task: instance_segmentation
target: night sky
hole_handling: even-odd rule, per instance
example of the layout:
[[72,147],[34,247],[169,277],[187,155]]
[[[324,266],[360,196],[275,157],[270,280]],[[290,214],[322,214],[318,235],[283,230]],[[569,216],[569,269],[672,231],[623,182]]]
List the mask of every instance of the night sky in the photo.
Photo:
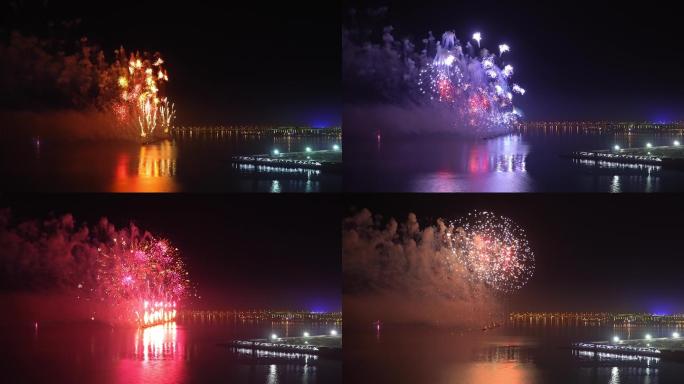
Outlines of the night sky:
[[[179,124],[248,123],[297,124],[320,126],[339,125],[340,81],[340,5],[336,2],[246,2],[232,3],[119,1],[106,3],[94,2],[13,1],[4,3],[0,9],[0,34],[4,39],[11,30],[42,37],[62,37],[76,41],[86,35],[90,42],[100,45],[109,55],[122,44],[127,50],[159,51],[166,61],[170,79],[167,93],[176,102]],[[69,22],[81,20],[77,26],[61,27],[61,22]],[[51,21],[58,25],[49,33]]]
[[71,213],[78,223],[94,224],[102,217],[106,217],[118,228],[128,225],[131,220],[142,229],[169,239],[181,252],[201,299],[191,301],[189,305],[196,308],[253,309],[267,308],[278,309],[298,309],[316,311],[341,311],[340,222],[342,206],[338,198],[321,195],[264,195],[256,194],[210,195],[159,194],[83,195],[71,194],[67,195],[5,195],[0,198],[0,207],[10,207],[14,220],[39,219]]
[[656,1],[646,3],[582,1],[538,2],[525,1],[473,1],[369,2],[345,1],[345,9],[355,8],[361,12],[370,7],[389,5],[389,12],[378,26],[393,25],[395,38],[410,37],[420,50],[422,40],[430,29],[439,38],[445,30],[454,30],[463,43],[477,30],[483,34],[482,46],[495,50],[500,43],[507,43],[512,49],[506,60],[515,67],[514,80],[527,89],[525,96],[516,98],[515,103],[525,112],[527,120],[567,120],[598,119],[663,121],[684,120],[684,76],[680,76],[682,53],[680,46],[681,26],[680,14],[671,3]]
[[510,218],[527,231],[528,239],[535,253],[536,263],[535,273],[528,285],[506,299],[510,310],[554,310],[563,311],[604,310],[645,311],[653,313],[684,313],[682,274],[684,267],[682,255],[682,236],[684,225],[678,213],[684,210],[684,204],[680,196],[668,194],[652,195],[564,194],[490,194],[484,195],[462,194],[410,194],[382,196],[353,196],[348,199],[348,217],[355,209],[366,208],[388,220],[392,216],[402,223],[410,212],[414,212],[422,226],[433,224],[437,218],[453,219],[473,209],[488,210]]

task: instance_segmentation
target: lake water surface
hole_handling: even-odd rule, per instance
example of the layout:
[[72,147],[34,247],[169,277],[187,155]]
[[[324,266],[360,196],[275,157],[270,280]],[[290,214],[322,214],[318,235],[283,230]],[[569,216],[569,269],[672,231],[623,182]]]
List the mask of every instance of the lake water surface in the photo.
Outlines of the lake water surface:
[[227,132],[214,133],[176,134],[173,139],[152,144],[142,145],[134,142],[110,141],[70,141],[41,138],[3,138],[0,142],[0,177],[6,191],[75,192],[337,192],[342,190],[342,174],[313,170],[277,168],[259,169],[233,164],[231,156],[270,153],[275,149],[284,152],[299,152],[310,146],[311,150],[328,149],[341,144],[341,138],[333,136],[297,136],[245,135]]
[[647,142],[653,145],[672,145],[674,140],[684,141],[680,133],[656,134],[601,133],[574,130],[545,132],[541,131],[520,132],[488,139],[469,139],[451,136],[398,138],[350,139],[345,141],[344,165],[345,171],[345,190],[357,192],[616,192],[660,192],[684,190],[684,172],[651,166],[633,166],[580,161],[561,157],[574,151],[612,148],[616,144],[624,148],[645,146]]
[[296,359],[267,358],[256,361],[216,344],[233,339],[266,338],[271,334],[298,336],[305,330],[313,335],[329,333],[330,325],[320,324],[223,321],[218,323],[176,323],[141,329],[132,328],[116,329],[105,326],[43,325],[0,329],[1,361],[4,366],[1,383],[29,383],[33,382],[66,383],[340,383],[342,379],[342,361],[311,357],[306,363]]
[[344,379],[346,383],[405,383],[512,384],[668,384],[682,383],[684,379],[684,363],[668,362],[653,358],[631,358],[574,351],[569,348],[570,343],[577,341],[609,340],[615,334],[623,339],[642,338],[645,333],[651,333],[655,337],[668,337],[674,329],[641,327],[617,328],[610,326],[580,326],[508,324],[487,332],[479,331],[464,332],[442,328],[388,327],[384,326],[379,330],[371,327],[357,331],[345,330],[345,369]]

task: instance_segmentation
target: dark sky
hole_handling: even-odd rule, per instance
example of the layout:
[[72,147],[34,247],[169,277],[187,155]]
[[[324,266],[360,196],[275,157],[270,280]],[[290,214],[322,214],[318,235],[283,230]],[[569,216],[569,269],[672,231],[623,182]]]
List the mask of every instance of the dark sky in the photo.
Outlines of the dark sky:
[[179,249],[187,264],[191,279],[203,298],[190,304],[199,308],[265,308],[328,311],[341,309],[340,219],[342,212],[341,200],[327,195],[271,195],[249,194],[217,195],[154,194],[148,195],[124,194],[96,194],[72,195],[5,195],[0,198],[0,207],[11,207],[15,219],[39,219],[71,212],[78,222],[96,223],[101,217],[106,217],[119,228],[127,225],[131,220],[142,229],[169,239]]
[[306,2],[302,1],[282,2],[182,2],[136,1],[98,2],[18,1],[5,2],[0,15],[0,33],[16,28],[25,33],[45,35],[49,22],[80,19],[82,24],[69,30],[75,40],[86,35],[91,42],[99,44],[109,53],[122,44],[127,50],[159,51],[166,60],[170,79],[168,92],[177,105],[179,123],[245,123],[308,124],[319,126],[340,125],[340,5],[335,1]]
[[469,39],[473,32],[479,31],[483,34],[482,46],[498,51],[498,44],[505,42],[511,46],[511,52],[506,58],[515,68],[514,80],[527,89],[526,96],[516,98],[516,104],[522,108],[528,120],[561,120],[598,119],[667,121],[684,120],[684,77],[680,72],[684,54],[681,48],[681,16],[673,3],[664,1],[636,2],[566,1],[541,2],[536,1],[489,1],[356,2],[347,0],[344,7],[365,10],[370,5],[389,4],[389,13],[382,24],[395,26],[395,38],[410,37],[418,44],[430,29],[439,37],[445,30],[453,30],[462,41]]
[[565,194],[408,194],[404,195],[357,195],[349,198],[348,209],[365,207],[387,219],[392,216],[403,222],[410,211],[414,212],[422,226],[434,223],[436,218],[454,219],[473,209],[490,210],[510,218],[526,230],[536,258],[536,271],[529,284],[507,299],[512,310],[621,310],[660,313],[684,312],[684,285],[681,280],[684,266],[682,235],[684,231],[684,223],[678,213],[684,211],[684,203],[679,195],[665,194],[653,195]]

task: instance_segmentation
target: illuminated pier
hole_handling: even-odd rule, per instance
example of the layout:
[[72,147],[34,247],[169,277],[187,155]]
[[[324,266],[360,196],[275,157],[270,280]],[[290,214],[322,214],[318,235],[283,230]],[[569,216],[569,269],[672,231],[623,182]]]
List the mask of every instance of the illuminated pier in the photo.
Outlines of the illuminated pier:
[[585,160],[591,160],[601,162],[628,164],[655,165],[667,168],[684,170],[684,148],[678,144],[670,146],[650,146],[634,148],[621,148],[617,146],[610,150],[584,151],[574,152],[567,156],[574,159]]
[[665,360],[684,361],[684,340],[676,333],[677,337],[667,338],[652,338],[648,335],[643,339],[620,340],[617,336],[613,341],[585,342],[572,343],[572,350],[595,352],[593,353],[605,353],[617,355],[642,356],[661,358]]
[[264,352],[271,352],[288,354],[318,356],[333,358],[341,358],[342,354],[342,335],[333,330],[330,335],[319,335],[311,336],[307,333],[301,337],[279,337],[273,333],[270,339],[234,340],[219,345],[227,347],[239,353],[250,353],[256,356],[257,355]]
[[261,166],[277,168],[310,169],[314,169],[334,172],[338,172],[342,170],[341,161],[342,155],[341,150],[337,149],[325,150],[312,150],[308,149],[303,152],[292,152],[282,153],[275,149],[273,154],[263,154],[251,155],[233,156],[232,161],[237,164],[248,164],[256,166]]

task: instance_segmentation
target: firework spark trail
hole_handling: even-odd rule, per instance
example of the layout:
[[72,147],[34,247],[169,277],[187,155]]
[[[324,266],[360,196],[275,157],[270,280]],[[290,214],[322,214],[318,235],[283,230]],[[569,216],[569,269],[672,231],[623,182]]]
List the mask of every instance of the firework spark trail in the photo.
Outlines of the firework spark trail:
[[450,223],[445,238],[446,243],[460,264],[468,270],[472,279],[483,282],[488,286],[502,292],[509,293],[521,288],[528,282],[534,271],[534,254],[527,240],[524,230],[507,218],[490,212],[482,211],[473,211],[466,216]]
[[[501,69],[496,63],[497,57],[488,53],[485,48],[480,51],[479,57],[466,54],[456,38],[454,32],[448,31],[443,34],[441,42],[436,42],[436,53],[433,61],[428,63],[420,70],[417,82],[422,94],[432,101],[447,105],[454,115],[456,121],[476,131],[487,133],[501,128],[510,129],[518,120],[519,115],[513,105],[513,97],[511,90],[523,95],[525,90],[518,86],[509,86],[508,81],[513,75],[513,65],[507,64]],[[499,56],[510,51],[510,46],[501,43]],[[472,36],[480,45],[481,35],[477,33]]]
[[117,229],[104,218],[95,226],[77,225],[71,215],[39,221],[35,220],[12,224],[8,212],[0,212],[0,276],[7,287],[20,291],[24,290],[42,292],[47,289],[51,292],[73,297],[78,306],[90,312],[89,317],[114,324],[128,324],[149,325],[172,320],[183,301],[188,297],[190,284],[187,271],[178,250],[167,240],[157,238],[148,232],[142,231],[132,224],[128,228]]
[[[169,74],[159,53],[138,52],[127,54],[123,47],[115,50],[112,60],[96,45],[91,43],[84,36],[74,47],[70,42],[52,39],[45,40],[34,36],[24,36],[14,30],[7,44],[0,40],[0,57],[7,70],[0,74],[0,85],[31,96],[26,98],[39,106],[42,102],[53,107],[57,97],[60,104],[86,115],[105,115],[107,124],[98,124],[96,129],[92,129],[96,124],[86,125],[93,130],[90,137],[145,138],[167,135],[175,116],[175,107],[165,92],[165,86],[169,80]],[[11,76],[15,73],[26,73],[21,76]],[[34,79],[27,82],[21,79]],[[49,100],[45,99],[45,95],[49,95]]]
[[143,326],[175,319],[177,304],[186,294],[188,284],[187,273],[178,252],[167,240],[156,239],[147,233],[141,234],[134,226],[130,230],[119,231],[119,236],[98,247],[98,269],[97,284],[94,289],[97,297],[105,298],[114,305],[124,309],[121,313],[126,317],[121,321],[132,320],[131,315],[135,314],[133,320]]
[[162,85],[169,81],[168,72],[163,68],[164,60],[157,54],[151,56],[139,53],[131,54],[127,60],[125,51],[121,48],[117,53],[118,59],[112,67],[114,71],[118,72],[117,83],[120,90],[117,99],[111,102],[111,107],[122,124],[130,124],[131,119],[136,121],[139,128],[141,138],[146,138],[156,134],[155,130],[159,127],[163,134],[168,134],[172,121],[175,116],[174,104],[170,103],[167,96],[163,96]]

